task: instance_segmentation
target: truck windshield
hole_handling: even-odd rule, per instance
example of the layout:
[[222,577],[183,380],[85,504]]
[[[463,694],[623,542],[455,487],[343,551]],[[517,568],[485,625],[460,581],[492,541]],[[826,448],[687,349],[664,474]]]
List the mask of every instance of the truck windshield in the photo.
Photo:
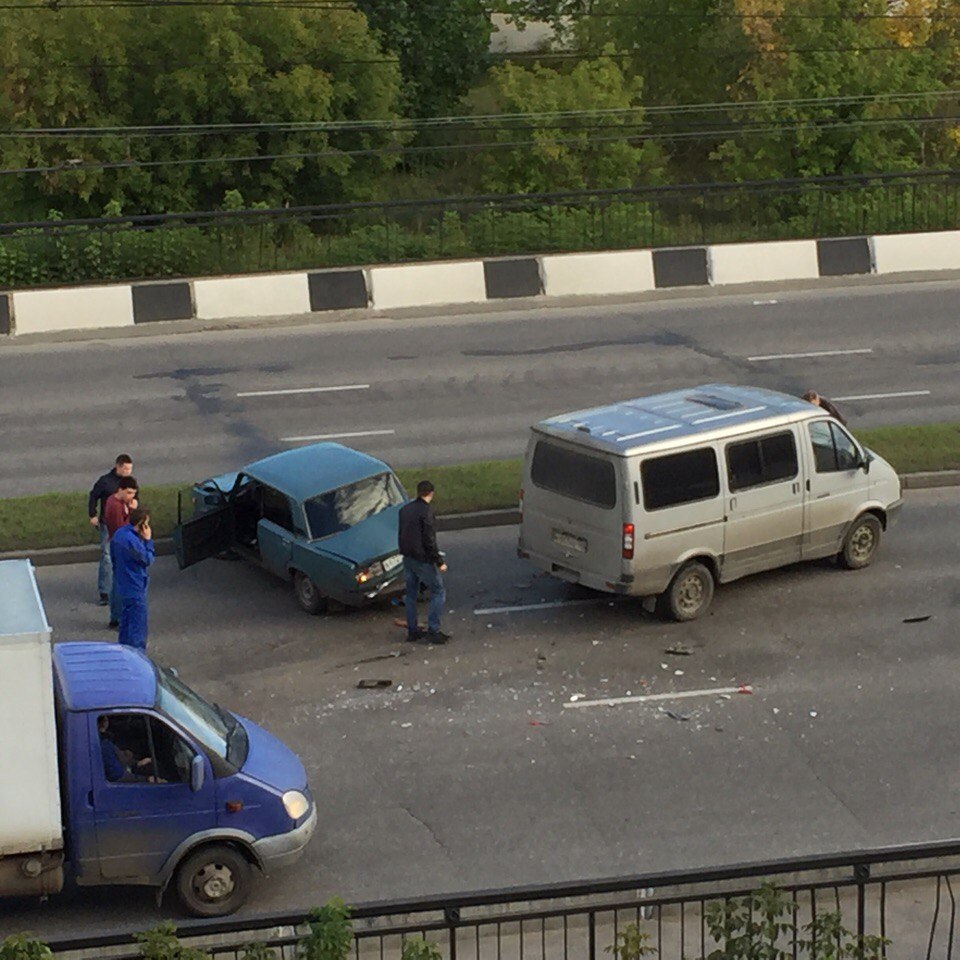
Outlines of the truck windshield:
[[354,482],[307,500],[304,505],[312,539],[319,539],[346,530],[391,506],[405,503],[404,492],[397,478],[391,473],[385,473]]
[[245,761],[248,747],[246,734],[237,720],[228,712],[206,701],[180,680],[168,668],[158,667],[158,708],[186,730],[208,750],[239,769]]

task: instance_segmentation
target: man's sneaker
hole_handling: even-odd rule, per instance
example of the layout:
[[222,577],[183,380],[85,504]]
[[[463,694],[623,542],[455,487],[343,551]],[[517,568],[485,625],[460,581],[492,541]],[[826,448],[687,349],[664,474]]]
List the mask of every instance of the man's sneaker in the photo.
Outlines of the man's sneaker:
[[119,622],[115,620],[111,620],[108,624],[108,628],[118,628],[119,626]]
[[424,636],[424,642],[431,644],[446,644],[451,639],[450,635],[441,631],[428,631]]
[[419,642],[425,635],[423,631],[419,630],[412,633],[408,632],[405,638],[407,642]]
[[109,603],[109,594],[101,592],[99,595],[99,606],[107,606]]

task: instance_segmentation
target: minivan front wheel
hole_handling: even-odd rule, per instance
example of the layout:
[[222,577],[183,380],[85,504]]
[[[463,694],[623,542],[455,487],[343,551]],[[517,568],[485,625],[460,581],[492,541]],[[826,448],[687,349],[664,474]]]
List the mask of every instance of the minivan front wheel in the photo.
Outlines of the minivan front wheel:
[[839,555],[840,562],[843,567],[850,570],[860,569],[866,567],[873,561],[880,544],[882,532],[882,526],[878,518],[872,514],[864,514],[856,519],[845,537],[842,549]]
[[294,571],[293,578],[293,583],[295,595],[299,604],[304,611],[313,615],[325,613],[327,609],[327,600],[319,591],[311,579],[301,571]]
[[714,593],[714,579],[710,570],[700,562],[690,562],[682,567],[675,576],[667,589],[658,599],[658,608],[661,614],[679,622],[691,621],[703,615],[709,607]]

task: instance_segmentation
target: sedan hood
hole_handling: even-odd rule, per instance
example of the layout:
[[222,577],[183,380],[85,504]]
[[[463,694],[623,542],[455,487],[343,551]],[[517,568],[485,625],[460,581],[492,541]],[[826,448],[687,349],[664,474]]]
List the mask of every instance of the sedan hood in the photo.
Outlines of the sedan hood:
[[290,789],[305,790],[307,786],[305,769],[299,759],[286,745],[253,722],[239,715],[234,715],[241,724],[248,737],[249,745],[248,754],[242,768],[242,773],[282,793]]
[[359,566],[363,566],[372,561],[398,552],[398,514],[402,505],[394,505],[348,529],[311,543],[315,549],[335,554]]

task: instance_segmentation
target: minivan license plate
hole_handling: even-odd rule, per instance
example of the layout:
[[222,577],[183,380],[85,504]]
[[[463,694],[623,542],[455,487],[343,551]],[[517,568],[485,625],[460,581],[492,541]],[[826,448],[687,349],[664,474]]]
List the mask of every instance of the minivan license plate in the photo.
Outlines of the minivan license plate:
[[586,539],[558,529],[553,529],[552,534],[553,541],[562,548],[582,553],[586,553],[588,543]]
[[391,572],[402,564],[402,555],[397,554],[387,558],[383,561],[383,565],[385,572]]

